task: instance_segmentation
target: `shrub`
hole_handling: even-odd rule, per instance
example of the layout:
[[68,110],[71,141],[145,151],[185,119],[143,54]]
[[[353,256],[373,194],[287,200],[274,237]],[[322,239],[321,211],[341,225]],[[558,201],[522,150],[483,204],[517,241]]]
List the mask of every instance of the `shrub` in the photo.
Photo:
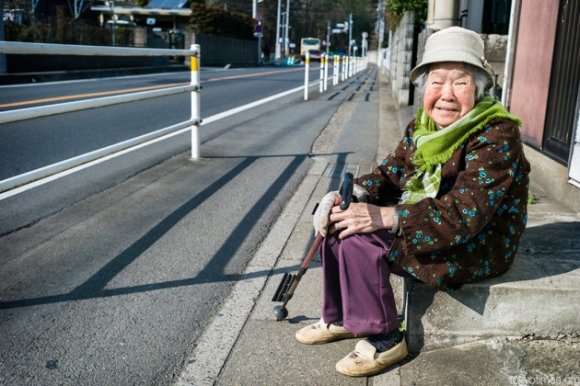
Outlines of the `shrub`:
[[422,24],[426,21],[428,6],[428,0],[387,0],[387,7],[393,30],[396,29],[401,19],[406,11],[414,11],[415,15],[415,23]]

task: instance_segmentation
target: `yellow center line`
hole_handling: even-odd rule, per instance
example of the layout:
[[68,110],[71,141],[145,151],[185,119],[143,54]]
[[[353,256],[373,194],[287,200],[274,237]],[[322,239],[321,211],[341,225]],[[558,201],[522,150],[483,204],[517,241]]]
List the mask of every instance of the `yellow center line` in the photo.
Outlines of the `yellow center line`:
[[12,103],[0,105],[0,108],[11,107],[33,104],[51,102],[67,100],[74,99],[95,97],[118,94],[150,90],[154,89],[165,88],[190,84],[187,82],[183,83],[177,83],[153,86],[134,88],[130,89],[101,92],[83,94],[79,94],[66,96],[56,97],[41,99],[26,101]]
[[[129,93],[163,88],[167,88],[186,85],[190,84],[190,82],[183,82],[181,83],[176,83],[127,89],[121,90],[108,91],[82,94],[71,95],[25,101],[4,104],[0,104],[0,108],[8,108],[28,105],[62,101],[76,99],[99,97],[118,94]],[[201,83],[251,77],[302,70],[302,69],[281,70],[261,73],[232,76],[217,78],[211,78],[207,80],[201,81]]]

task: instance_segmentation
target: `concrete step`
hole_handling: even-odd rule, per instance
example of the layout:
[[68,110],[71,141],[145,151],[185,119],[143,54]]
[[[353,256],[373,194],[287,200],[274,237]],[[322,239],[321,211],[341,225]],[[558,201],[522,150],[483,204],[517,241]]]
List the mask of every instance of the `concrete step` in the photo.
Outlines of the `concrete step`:
[[422,283],[406,281],[409,301],[408,316],[409,349],[415,353],[456,346],[485,339],[500,338],[517,339],[528,337],[558,339],[577,336],[580,331],[580,237],[580,216],[555,203],[544,192],[535,189],[535,203],[528,207],[528,228],[524,234],[512,269],[500,277],[489,279],[465,286],[460,290],[448,294],[433,289]]

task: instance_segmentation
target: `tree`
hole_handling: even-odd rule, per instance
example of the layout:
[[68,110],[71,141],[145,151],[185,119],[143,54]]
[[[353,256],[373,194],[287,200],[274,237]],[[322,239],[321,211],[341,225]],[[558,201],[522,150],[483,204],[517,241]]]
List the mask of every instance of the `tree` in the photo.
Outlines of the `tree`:
[[415,22],[418,24],[423,24],[426,19],[427,15],[428,4],[428,0],[387,0],[387,4],[388,16],[391,21],[392,28],[394,31],[397,27],[401,19],[406,11],[414,11],[415,15]]

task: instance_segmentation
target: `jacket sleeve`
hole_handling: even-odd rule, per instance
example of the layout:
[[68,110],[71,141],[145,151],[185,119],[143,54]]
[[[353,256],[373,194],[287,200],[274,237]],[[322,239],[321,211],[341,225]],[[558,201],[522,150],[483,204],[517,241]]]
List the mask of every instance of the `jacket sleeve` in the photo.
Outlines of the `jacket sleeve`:
[[412,164],[410,158],[412,153],[414,153],[414,144],[412,139],[413,125],[411,124],[406,128],[405,135],[398,145],[396,149],[383,160],[381,164],[374,169],[373,173],[361,176],[353,182],[363,187],[368,191],[372,198],[372,203],[379,206],[385,206],[389,204],[393,205],[393,200],[397,201],[402,192],[407,177],[410,173],[407,166]]
[[[465,149],[459,149],[465,156],[463,171],[459,171],[452,187],[435,199],[427,198],[415,204],[402,204],[395,206],[399,219],[399,228],[402,233],[401,241],[405,254],[427,253],[444,250],[467,242],[482,231],[487,224],[493,225],[492,221],[514,179],[522,178],[523,149],[519,133],[519,128],[509,123],[495,126],[489,125],[481,132],[470,137],[465,145]],[[449,161],[443,168],[458,167],[460,165],[449,165]]]

